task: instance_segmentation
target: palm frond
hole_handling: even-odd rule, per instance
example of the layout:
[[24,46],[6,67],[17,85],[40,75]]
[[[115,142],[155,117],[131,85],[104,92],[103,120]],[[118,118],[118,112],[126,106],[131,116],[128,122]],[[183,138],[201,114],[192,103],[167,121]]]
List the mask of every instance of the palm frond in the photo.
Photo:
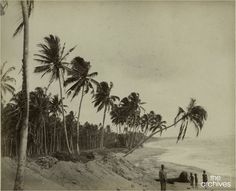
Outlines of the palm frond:
[[185,114],[185,110],[184,112],[183,108],[179,107],[178,112],[175,118],[174,119],[174,123],[176,123],[176,122],[179,118],[180,116]]

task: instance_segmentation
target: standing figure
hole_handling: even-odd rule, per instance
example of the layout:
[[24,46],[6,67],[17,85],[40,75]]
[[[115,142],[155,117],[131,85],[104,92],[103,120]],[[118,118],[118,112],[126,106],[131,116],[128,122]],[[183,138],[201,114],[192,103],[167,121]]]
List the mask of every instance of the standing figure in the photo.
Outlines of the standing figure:
[[207,175],[205,170],[203,170],[202,179],[203,185],[205,189],[207,188],[207,184],[208,180]]
[[194,177],[192,173],[190,173],[190,184],[193,189],[194,186]]
[[161,187],[161,191],[166,191],[167,176],[167,174],[164,169],[164,165],[162,164],[161,166],[161,170],[159,172],[159,176]]
[[194,175],[195,184],[195,188],[198,188],[198,178],[196,172]]

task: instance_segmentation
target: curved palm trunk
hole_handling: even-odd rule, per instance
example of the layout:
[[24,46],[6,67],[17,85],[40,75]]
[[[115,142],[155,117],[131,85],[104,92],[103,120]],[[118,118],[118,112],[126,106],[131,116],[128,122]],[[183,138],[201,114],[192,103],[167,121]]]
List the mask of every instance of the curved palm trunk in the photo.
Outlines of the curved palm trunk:
[[[136,146],[126,153],[123,157],[125,157],[130,154],[135,150],[138,148],[145,142],[156,134],[162,131],[163,130],[159,130],[155,132],[154,132],[144,139],[139,142]],[[183,117],[171,125],[165,128],[165,130],[170,128],[171,127],[175,126],[177,123],[181,121],[184,117]]]
[[60,72],[59,76],[59,80],[60,94],[61,99],[62,103],[62,109],[63,123],[64,130],[66,143],[67,148],[69,153],[72,154],[72,152],[69,145],[68,136],[66,126],[66,124],[64,110],[63,98],[62,91],[61,75],[61,74]]
[[23,190],[24,182],[24,172],[26,159],[27,145],[28,130],[29,114],[29,93],[28,86],[29,88],[28,82],[29,84],[28,77],[28,58],[29,38],[29,25],[28,10],[26,1],[21,1],[21,6],[23,19],[24,29],[23,51],[22,70],[23,79],[22,88],[23,93],[24,91],[25,100],[23,116],[23,121],[20,133],[20,137],[19,154],[18,159],[17,170],[15,179],[14,190]]
[[83,99],[84,95],[84,87],[83,85],[82,90],[81,97],[79,105],[78,115],[77,118],[78,118],[77,121],[77,131],[76,142],[76,146],[77,154],[79,155],[80,154],[79,139],[80,122],[79,119],[80,121],[80,115],[82,104]]
[[103,149],[104,143],[104,129],[106,114],[107,108],[107,104],[104,109],[103,121],[102,128],[101,136],[100,145],[100,149]]

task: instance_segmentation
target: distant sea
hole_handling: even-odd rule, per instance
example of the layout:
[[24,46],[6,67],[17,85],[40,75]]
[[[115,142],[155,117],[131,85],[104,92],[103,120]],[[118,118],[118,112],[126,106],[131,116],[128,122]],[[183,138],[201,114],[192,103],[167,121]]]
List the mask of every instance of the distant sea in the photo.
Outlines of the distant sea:
[[231,177],[235,177],[235,145],[234,141],[235,137],[230,135],[229,137],[211,138],[187,138],[183,141],[179,141],[176,145],[176,138],[157,138],[157,141],[153,141],[146,144],[145,146],[155,148],[164,148],[166,151],[158,157],[160,161],[169,162],[189,166],[200,168],[205,170],[213,175],[217,175]]

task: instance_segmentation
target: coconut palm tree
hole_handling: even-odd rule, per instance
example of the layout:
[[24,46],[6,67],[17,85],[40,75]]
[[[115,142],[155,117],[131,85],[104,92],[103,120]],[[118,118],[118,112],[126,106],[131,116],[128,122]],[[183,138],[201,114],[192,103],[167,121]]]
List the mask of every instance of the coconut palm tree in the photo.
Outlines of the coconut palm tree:
[[202,106],[196,105],[196,101],[195,99],[191,99],[189,106],[188,106],[186,111],[182,108],[180,106],[176,116],[173,124],[168,126],[164,125],[162,125],[166,123],[160,122],[159,124],[163,127],[159,127],[147,137],[143,140],[138,143],[134,148],[127,152],[124,156],[126,156],[130,154],[145,142],[156,134],[162,132],[164,127],[165,131],[166,130],[180,123],[180,128],[179,133],[177,138],[177,142],[181,139],[183,140],[186,134],[189,124],[193,124],[194,127],[197,133],[196,134],[197,137],[202,129],[204,124],[204,120],[205,122],[207,118],[207,112]]
[[[152,133],[156,131],[158,129],[164,129],[166,126],[166,121],[162,121],[162,116],[159,114],[155,114],[155,112],[154,111],[150,111],[148,114],[144,114],[141,118],[141,123],[140,121],[141,126],[141,130],[145,133],[143,134],[146,135],[149,133]],[[160,131],[160,136],[162,133],[162,131]]]
[[99,84],[96,80],[92,79],[99,73],[95,72],[89,73],[89,71],[91,68],[90,62],[86,62],[83,58],[79,57],[75,57],[71,62],[71,68],[68,72],[68,77],[65,81],[64,85],[67,86],[70,84],[72,84],[70,87],[67,91],[68,96],[72,95],[72,99],[74,99],[81,91],[81,96],[79,104],[77,122],[77,137],[76,146],[77,154],[81,153],[80,152],[79,145],[79,136],[80,118],[81,108],[83,99],[85,94],[87,94],[90,90],[94,93],[94,89],[93,85],[97,85]]
[[51,98],[49,106],[49,111],[54,120],[53,123],[53,144],[52,149],[53,153],[55,151],[57,147],[56,142],[57,125],[59,121],[59,115],[63,114],[62,113],[63,108],[62,105],[62,100],[58,98],[58,95],[55,95]]
[[[51,35],[48,35],[50,36],[44,38],[45,44],[41,43],[37,45],[42,49],[39,50],[40,54],[35,54],[35,56],[38,57],[34,59],[39,62],[40,62],[41,65],[36,67],[34,72],[37,73],[43,73],[42,77],[47,74],[51,75],[50,76],[50,79],[48,87],[50,86],[52,82],[58,80],[59,83],[60,95],[63,107],[63,79],[64,73],[67,68],[67,64],[69,64],[65,62],[66,57],[76,48],[74,47],[65,52],[65,42],[62,48],[61,46],[59,37]],[[64,128],[65,138],[67,146],[68,151],[71,155],[72,152],[69,146],[69,142],[68,139],[66,126],[64,109],[62,109],[63,122]]]
[[119,126],[119,132],[121,132],[120,127],[124,125],[126,121],[127,116],[125,112],[123,112],[121,107],[119,106],[121,105],[114,104],[112,108],[111,107],[110,117],[111,115],[111,120],[114,125]]
[[13,129],[9,129],[10,133],[14,128],[15,140],[15,148],[16,156],[18,156],[19,152],[18,153],[19,147],[19,138],[21,127],[23,121],[24,107],[25,103],[24,99],[24,95],[23,91],[17,92],[19,93],[14,94],[9,103],[3,108],[2,107],[3,116],[2,125],[4,129],[4,123],[7,124],[12,124]]
[[40,129],[41,127],[43,131],[44,149],[44,154],[48,155],[47,145],[47,141],[46,126],[46,122],[47,118],[49,115],[49,110],[50,98],[45,92],[42,88],[38,87],[34,91],[30,93],[30,104],[31,118],[32,118],[34,122],[36,122],[37,126],[39,125]]
[[21,139],[20,143],[19,152],[18,162],[16,175],[14,187],[14,190],[23,190],[24,182],[24,170],[26,158],[27,144],[28,131],[29,115],[29,89],[28,70],[29,38],[29,18],[31,14],[34,4],[33,0],[22,0],[21,3],[22,17],[22,21],[15,31],[14,36],[19,33],[24,28],[23,47],[22,72],[23,79],[22,86],[22,90],[24,93],[24,100],[25,100],[23,116],[23,121],[21,131]]
[[130,134],[128,146],[131,148],[134,145],[132,145],[135,138],[135,132],[136,132],[139,125],[139,119],[141,111],[145,109],[141,106],[146,103],[144,102],[142,102],[140,98],[138,93],[132,92],[129,96],[122,99],[120,104],[122,109],[120,110],[125,113],[127,117],[126,119],[126,123],[130,128]]
[[16,69],[14,68],[16,67],[10,67],[4,71],[5,67],[7,62],[4,62],[2,66],[0,71],[1,79],[1,99],[3,104],[3,94],[6,94],[8,92],[12,94],[14,94],[15,89],[11,84],[12,82],[16,82],[15,78],[14,78],[10,76],[9,75],[10,72]]
[[73,111],[70,111],[68,115],[66,116],[66,120],[67,126],[69,137],[70,145],[72,149],[73,150],[74,150],[73,137],[73,135],[76,135],[76,128],[77,122]]
[[204,122],[207,118],[207,113],[205,109],[203,107],[196,105],[196,101],[195,99],[191,99],[190,103],[188,106],[186,112],[183,108],[179,107],[179,110],[177,115],[174,121],[175,123],[180,120],[181,123],[179,133],[177,138],[177,142],[181,139],[183,140],[186,134],[189,122],[190,124],[191,122],[194,126],[196,131],[196,136],[198,136],[200,131],[202,130],[204,123]]
[[104,129],[106,114],[114,104],[114,103],[116,100],[120,100],[118,96],[110,95],[112,87],[113,87],[113,83],[111,81],[109,86],[108,83],[103,81],[103,82],[100,83],[97,89],[97,91],[94,95],[94,99],[93,104],[94,102],[94,107],[98,107],[97,112],[98,112],[104,108],[104,111],[102,125],[102,129],[100,145],[100,149],[104,148],[103,147],[104,137]]

